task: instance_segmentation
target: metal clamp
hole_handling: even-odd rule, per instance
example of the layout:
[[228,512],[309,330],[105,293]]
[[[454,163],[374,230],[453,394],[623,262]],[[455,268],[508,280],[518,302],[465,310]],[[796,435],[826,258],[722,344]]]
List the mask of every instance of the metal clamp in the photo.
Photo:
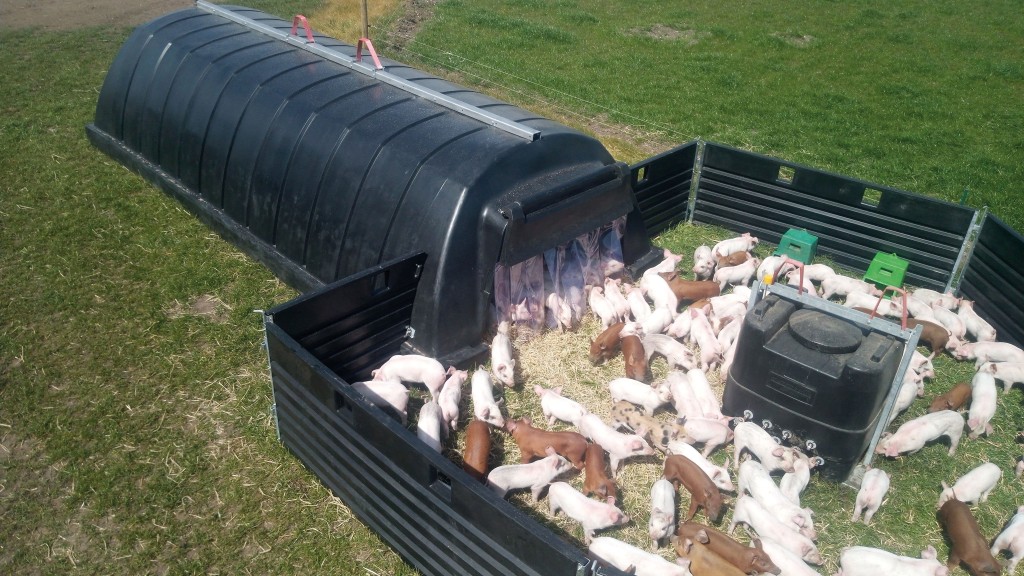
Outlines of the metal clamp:
[[901,329],[906,330],[907,328],[907,295],[905,290],[894,286],[887,286],[879,297],[869,317],[873,318],[877,316],[877,310],[885,294],[890,291],[893,291],[903,296],[902,297]]
[[301,22],[304,28],[308,43],[315,43],[311,28],[305,16],[300,14],[296,14],[293,19],[292,26],[290,34],[293,36],[297,35],[298,24]]
[[793,264],[799,271],[799,284],[797,288],[798,295],[804,293],[804,263],[787,256],[783,256],[779,265],[773,273],[772,282],[773,284],[776,280],[786,264]]
[[361,62],[362,56],[362,50],[364,45],[366,46],[377,70],[383,70],[384,68],[381,64],[377,54],[370,40],[364,37],[359,39],[357,44],[355,58],[355,62]]

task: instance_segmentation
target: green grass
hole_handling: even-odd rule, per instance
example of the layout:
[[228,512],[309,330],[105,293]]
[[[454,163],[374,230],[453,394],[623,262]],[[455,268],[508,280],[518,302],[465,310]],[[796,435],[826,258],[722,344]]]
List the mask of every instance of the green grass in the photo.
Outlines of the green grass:
[[[344,508],[278,443],[268,409],[272,402],[259,316],[255,312],[295,296],[266,270],[226,244],[173,201],[91,147],[84,136],[105,72],[127,31],[86,30],[68,33],[3,32],[0,36],[0,103],[0,273],[5,297],[0,305],[0,517],[0,573],[86,573],[413,573],[406,564]],[[200,305],[203,295],[216,297],[211,308]]]
[[[1018,18],[1019,4],[1009,1],[987,4],[984,10],[954,2],[861,2],[814,4],[791,2],[722,4],[714,3],[452,0],[438,4],[435,17],[397,58],[432,68],[446,69],[462,82],[488,81],[481,86],[532,109],[543,108],[553,100],[567,122],[597,130],[596,116],[605,114],[611,123],[639,127],[670,143],[701,137],[883,184],[957,202],[967,188],[971,206],[989,205],[1014,228],[1024,228],[1024,210],[1014,200],[1024,180],[1024,106],[1024,59],[1018,39],[1024,34],[1024,19]],[[674,37],[647,33],[659,25],[679,33]],[[628,151],[624,160],[635,161],[643,157]],[[382,41],[382,52],[396,45]]]
[[[332,497],[277,441],[268,411],[271,399],[258,310],[295,296],[266,270],[219,239],[173,201],[91,147],[84,136],[105,73],[128,30],[91,29],[64,33],[0,32],[0,282],[0,491],[0,573],[303,573],[406,574],[415,572]],[[433,45],[515,75],[511,77],[449,55],[464,83],[480,74],[515,92],[485,87],[530,109],[579,112],[562,120],[590,129],[605,116],[614,136],[633,126],[662,144],[702,137],[953,201],[969,186],[971,205],[988,204],[1011,225],[1024,230],[1024,208],[1014,201],[1022,179],[1022,23],[1015,3],[993,4],[981,10],[950,2],[746,5],[728,8],[713,3],[444,2],[411,49],[425,55]],[[932,514],[940,480],[951,481],[983,459],[1006,463],[1021,451],[1006,440],[1023,420],[1019,389],[1002,396],[993,439],[966,440],[951,460],[940,443],[908,458],[878,463],[894,475],[894,491],[871,527],[847,525],[853,492],[820,484],[811,487],[806,502],[818,511],[823,553],[834,561],[841,546],[860,542],[914,555],[929,542],[946,551]],[[1021,482],[1007,475],[988,503],[976,508],[983,530],[991,536],[1024,498]],[[714,234],[685,226],[658,241],[680,249]],[[945,360],[936,363],[944,380],[929,384],[928,397],[964,376],[965,366]],[[249,4],[278,14],[309,13],[316,3],[269,1]],[[397,54],[378,43],[381,53],[443,73],[434,56],[420,63],[412,52]],[[657,23],[682,32],[677,40],[654,39],[643,33]],[[622,160],[639,161],[645,147],[633,141]],[[904,419],[924,412],[923,400]]]

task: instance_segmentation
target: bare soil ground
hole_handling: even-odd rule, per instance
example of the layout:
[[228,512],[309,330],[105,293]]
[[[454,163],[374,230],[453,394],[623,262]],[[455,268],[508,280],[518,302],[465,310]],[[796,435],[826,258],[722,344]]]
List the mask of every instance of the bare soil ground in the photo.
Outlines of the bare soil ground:
[[103,25],[120,26],[131,26],[146,22],[169,12],[194,5],[191,0],[4,0],[0,5],[0,29],[32,28],[51,31]]

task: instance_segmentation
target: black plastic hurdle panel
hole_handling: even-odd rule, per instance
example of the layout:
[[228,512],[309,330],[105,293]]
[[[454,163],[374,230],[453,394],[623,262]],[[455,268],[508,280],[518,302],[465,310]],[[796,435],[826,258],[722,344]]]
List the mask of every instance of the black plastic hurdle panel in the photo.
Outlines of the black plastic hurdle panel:
[[282,442],[371,529],[421,572],[428,575],[623,576],[623,572],[588,559],[584,553],[470,476],[444,455],[431,450],[395,418],[369,403],[349,384],[370,378],[370,370],[402,351],[426,257],[422,253],[391,261],[303,295],[266,313],[265,325],[278,431]]
[[714,143],[707,143],[704,148],[693,217],[695,221],[717,225],[740,232],[750,232],[769,242],[777,243],[789,228],[804,229],[818,237],[818,253],[831,256],[837,263],[865,271],[877,252],[894,253],[910,262],[905,282],[911,285],[943,290],[951,277],[976,212],[970,208],[878,185]]
[[631,180],[637,205],[648,234],[653,237],[685,221],[687,217],[688,208],[698,149],[698,141],[692,141],[631,166]]
[[996,328],[998,340],[1012,343],[1019,346],[1024,345],[1024,275],[1020,270],[1020,262],[1024,252],[1024,236],[991,214],[987,214],[970,258],[965,268],[959,288],[960,295],[975,302],[975,310]]

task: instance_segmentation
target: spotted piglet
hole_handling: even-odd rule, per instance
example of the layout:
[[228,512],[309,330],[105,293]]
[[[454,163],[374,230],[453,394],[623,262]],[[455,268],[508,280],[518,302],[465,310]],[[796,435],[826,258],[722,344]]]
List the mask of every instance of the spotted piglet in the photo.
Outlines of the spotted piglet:
[[611,413],[612,426],[619,427],[625,426],[640,436],[648,440],[655,446],[663,450],[676,438],[683,429],[674,423],[664,423],[657,419],[646,415],[639,409],[629,402],[620,400],[613,405]]

